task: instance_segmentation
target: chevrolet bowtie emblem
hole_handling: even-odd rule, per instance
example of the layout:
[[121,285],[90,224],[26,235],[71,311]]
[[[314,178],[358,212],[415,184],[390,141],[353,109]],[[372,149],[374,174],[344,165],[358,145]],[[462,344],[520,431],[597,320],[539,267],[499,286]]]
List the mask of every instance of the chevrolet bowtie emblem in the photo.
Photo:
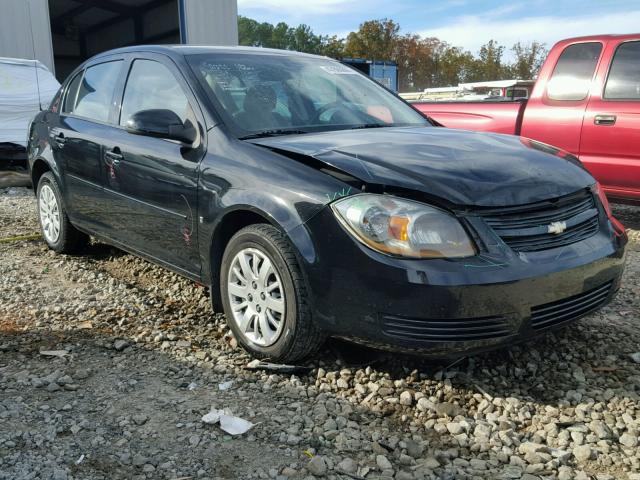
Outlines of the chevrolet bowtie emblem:
[[559,234],[563,233],[566,229],[567,227],[566,222],[562,221],[558,221],[560,222],[552,222],[552,223],[548,225],[548,233],[555,234]]

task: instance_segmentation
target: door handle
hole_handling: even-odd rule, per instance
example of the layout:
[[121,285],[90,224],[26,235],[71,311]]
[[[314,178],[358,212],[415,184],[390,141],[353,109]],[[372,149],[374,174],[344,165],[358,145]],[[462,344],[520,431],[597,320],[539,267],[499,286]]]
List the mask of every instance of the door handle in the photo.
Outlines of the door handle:
[[55,143],[59,148],[63,148],[66,142],[66,138],[62,132],[61,132],[56,135],[55,132],[51,135]]
[[105,153],[105,157],[111,161],[111,165],[118,165],[120,161],[124,158],[117,147],[112,150],[106,151]]
[[596,115],[594,118],[594,125],[609,126],[614,125],[616,122],[616,116],[614,115]]

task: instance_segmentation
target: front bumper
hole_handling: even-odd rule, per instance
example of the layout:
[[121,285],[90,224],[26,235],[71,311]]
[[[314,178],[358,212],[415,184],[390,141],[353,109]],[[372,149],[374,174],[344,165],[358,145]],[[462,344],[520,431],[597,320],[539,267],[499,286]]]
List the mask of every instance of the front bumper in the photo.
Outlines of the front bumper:
[[374,346],[438,357],[449,357],[489,350],[529,339],[550,329],[561,327],[601,307],[611,300],[619,288],[625,260],[626,236],[617,234],[608,220],[602,218],[600,231],[590,238],[565,247],[524,254],[514,252],[504,245],[475,257],[451,260],[418,260],[394,258],[377,253],[360,244],[339,226],[328,208],[301,227],[314,233],[314,255],[305,254],[303,262],[312,293],[315,318],[328,333]]

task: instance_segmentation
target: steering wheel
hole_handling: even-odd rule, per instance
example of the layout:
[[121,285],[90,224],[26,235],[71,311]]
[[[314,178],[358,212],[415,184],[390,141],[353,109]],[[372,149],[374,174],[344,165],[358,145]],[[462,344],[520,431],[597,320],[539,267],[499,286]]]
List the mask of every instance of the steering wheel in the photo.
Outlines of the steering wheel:
[[356,112],[346,107],[343,102],[339,101],[335,101],[326,104],[318,109],[315,114],[312,120],[313,124],[317,124],[321,123],[320,117],[327,112],[334,110],[336,111],[330,116],[332,117],[338,112],[342,111],[354,116],[356,115]]

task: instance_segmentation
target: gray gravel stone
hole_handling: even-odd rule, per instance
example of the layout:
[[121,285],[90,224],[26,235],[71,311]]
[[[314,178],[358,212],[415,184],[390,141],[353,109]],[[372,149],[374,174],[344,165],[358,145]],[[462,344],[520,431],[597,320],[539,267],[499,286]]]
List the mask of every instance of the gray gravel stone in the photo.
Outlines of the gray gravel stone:
[[376,463],[380,470],[389,470],[393,468],[392,464],[391,463],[387,458],[386,456],[382,455],[377,455],[376,458]]
[[634,434],[629,433],[625,433],[620,436],[619,441],[620,443],[626,447],[631,448],[638,446],[638,435],[634,433]]
[[327,471],[327,467],[325,459],[321,456],[315,456],[311,458],[307,465],[307,470],[313,475],[321,477],[326,475]]
[[591,459],[593,455],[593,448],[589,445],[581,445],[573,448],[573,454],[575,458],[578,462],[585,462]]

